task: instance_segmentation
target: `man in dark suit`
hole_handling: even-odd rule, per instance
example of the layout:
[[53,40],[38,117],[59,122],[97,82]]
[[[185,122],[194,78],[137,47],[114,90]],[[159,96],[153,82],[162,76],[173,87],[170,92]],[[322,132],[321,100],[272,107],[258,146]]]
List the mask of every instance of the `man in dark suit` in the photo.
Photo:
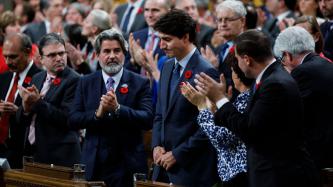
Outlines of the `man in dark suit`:
[[52,28],[51,30],[53,20],[54,18],[61,17],[64,6],[63,4],[63,0],[41,0],[41,7],[42,11],[45,16],[45,20],[41,22],[33,23],[28,24],[26,29],[23,32],[28,35],[31,39],[33,43],[38,43],[41,37],[48,33],[52,32]]
[[74,71],[66,67],[67,61],[67,57],[65,49],[65,43],[61,36],[55,33],[51,33],[42,37],[39,43],[39,49],[41,57],[41,62],[46,70],[35,75],[32,79],[31,84],[33,86],[27,88],[19,87],[19,92],[22,99],[22,105],[17,113],[17,118],[20,124],[27,127],[25,143],[25,154],[34,156],[34,161],[43,163],[52,164],[70,167],[79,162],[80,158],[80,148],[78,136],[78,132],[70,130],[67,122],[70,106],[74,96],[74,92],[76,88],[79,77]]
[[195,187],[196,186],[212,186],[217,180],[216,160],[214,150],[208,139],[200,129],[196,121],[198,111],[195,106],[188,102],[186,98],[181,95],[179,87],[182,81],[187,81],[192,84],[195,73],[205,72],[212,76],[217,77],[217,72],[207,61],[203,59],[199,52],[194,45],[195,39],[195,22],[188,14],[183,11],[175,9],[169,12],[156,22],[154,29],[159,32],[160,42],[160,46],[170,58],[175,57],[165,63],[161,71],[161,77],[159,83],[158,99],[152,137],[153,158],[156,165],[153,172],[153,180],[172,183],[178,185]]
[[333,104],[333,91],[332,87],[327,85],[333,85],[333,81],[332,77],[333,73],[333,64],[314,53],[315,49],[315,43],[311,35],[305,30],[300,27],[290,27],[283,31],[276,40],[274,50],[276,55],[283,57],[282,63],[291,74],[298,84],[301,94],[303,100],[305,117],[304,125],[305,133],[306,147],[316,164],[318,169],[333,167],[333,151],[331,147],[333,144],[333,130],[331,114],[331,107]]
[[319,26],[324,39],[324,48],[323,52],[325,55],[327,57],[333,61],[333,18],[333,2],[332,0],[328,1],[323,0],[319,0],[319,5],[321,12],[327,20]]
[[86,166],[86,180],[103,180],[108,186],[117,187],[133,187],[133,173],[147,173],[147,159],[144,148],[142,131],[151,129],[153,116],[152,108],[151,93],[149,86],[149,80],[138,75],[123,68],[125,58],[125,54],[128,48],[127,43],[121,33],[115,29],[111,29],[102,32],[97,36],[95,44],[95,49],[102,71],[98,71],[92,74],[82,77],[79,83],[70,116],[70,126],[76,129],[82,129],[86,128],[86,135],[83,147],[82,161]]
[[0,109],[0,157],[4,157],[8,158],[11,168],[22,168],[23,145],[24,139],[25,128],[20,126],[15,119],[15,114],[18,108],[21,104],[21,98],[18,94],[17,88],[18,84],[26,88],[30,83],[32,76],[40,71],[34,64],[29,57],[30,52],[32,48],[32,44],[30,38],[23,34],[15,33],[6,37],[3,48],[4,49],[3,53],[9,68],[7,72],[0,74],[0,90],[1,94]]
[[[295,0],[267,0],[265,4],[270,13],[273,16],[266,20],[263,26],[262,30],[268,34],[269,34],[273,42],[273,43],[280,32],[279,23],[284,21],[285,18],[293,18],[295,17],[294,12],[296,5],[297,1]],[[288,26],[287,22],[283,23]]]
[[144,4],[145,0],[128,0],[128,3],[126,3],[117,7],[114,12],[117,16],[117,23],[119,27],[122,31],[126,39],[127,38],[128,38],[129,33],[137,31],[147,27],[147,23],[145,22],[144,15]]
[[[145,50],[147,52],[153,52],[152,56],[158,55],[158,59],[165,56],[165,54],[161,48],[160,50],[159,43],[158,33],[153,28],[153,27],[157,20],[163,15],[168,12],[170,8],[170,4],[165,0],[146,0],[144,7],[145,11],[144,12],[145,21],[148,23],[148,27],[133,33],[133,38],[130,34],[130,54],[126,58],[125,66],[126,68],[138,73],[142,73],[142,59],[136,59],[135,56],[141,56],[141,54],[136,53],[142,53],[142,50]],[[131,40],[135,41],[139,41],[139,46],[135,43],[131,43]],[[130,62],[130,58],[132,58],[131,60]]]
[[256,84],[253,90],[252,98],[247,109],[248,111],[243,114],[239,113],[227,98],[225,82],[222,74],[221,79],[221,84],[216,82],[204,74],[197,76],[197,88],[217,105],[218,110],[215,114],[215,124],[224,126],[233,132],[245,142],[247,147],[249,183],[249,187],[283,187],[302,186],[311,187],[318,186],[319,182],[319,178],[314,164],[303,145],[304,143],[302,131],[303,115],[302,100],[296,83],[293,79],[274,58],[272,52],[270,38],[262,32],[255,30],[250,30],[244,32],[235,39],[235,54],[241,69],[247,77],[256,79]]

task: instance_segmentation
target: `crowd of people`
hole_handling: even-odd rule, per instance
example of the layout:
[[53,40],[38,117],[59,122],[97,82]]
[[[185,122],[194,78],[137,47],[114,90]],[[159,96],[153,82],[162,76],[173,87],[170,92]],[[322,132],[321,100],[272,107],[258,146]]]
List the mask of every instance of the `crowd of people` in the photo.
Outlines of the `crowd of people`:
[[[35,162],[71,167],[79,163],[85,165],[85,178],[89,181],[104,181],[108,187],[133,187],[133,173],[146,173],[151,180],[189,187],[319,187],[323,185],[319,174],[323,168],[333,168],[333,121],[330,117],[330,108],[333,104],[333,32],[333,0],[222,0],[218,1],[198,0],[130,0],[126,1],[104,0],[14,0],[0,3],[0,158],[6,158],[12,168],[21,169],[23,156],[32,156]],[[148,151],[144,139],[147,133],[151,133]]]

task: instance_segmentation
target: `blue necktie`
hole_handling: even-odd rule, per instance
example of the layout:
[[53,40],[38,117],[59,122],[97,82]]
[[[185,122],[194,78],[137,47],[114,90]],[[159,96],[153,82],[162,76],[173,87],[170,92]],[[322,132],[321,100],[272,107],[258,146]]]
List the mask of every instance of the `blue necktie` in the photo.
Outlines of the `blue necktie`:
[[114,82],[113,78],[109,77],[106,83],[106,88],[107,92],[111,90],[112,89],[114,89],[114,85],[115,81]]
[[134,6],[131,6],[125,18],[123,23],[122,28],[123,33],[127,33],[127,29],[131,14],[134,8]]
[[177,88],[178,82],[180,75],[180,71],[181,67],[177,62],[174,66],[172,73],[172,75],[171,79],[169,83],[169,101],[170,101],[173,95]]
[[220,53],[221,60],[221,64],[224,60],[224,56],[227,52],[227,50],[229,46],[229,45],[230,44],[226,43],[222,45]]

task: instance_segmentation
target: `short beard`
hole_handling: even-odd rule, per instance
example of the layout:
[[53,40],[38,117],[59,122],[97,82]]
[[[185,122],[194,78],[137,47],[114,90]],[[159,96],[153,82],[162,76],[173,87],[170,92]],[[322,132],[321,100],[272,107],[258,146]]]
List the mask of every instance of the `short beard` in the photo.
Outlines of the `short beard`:
[[111,75],[117,74],[122,68],[124,66],[121,64],[113,63],[109,65],[106,65],[102,63],[100,63],[100,65],[103,71],[108,74]]

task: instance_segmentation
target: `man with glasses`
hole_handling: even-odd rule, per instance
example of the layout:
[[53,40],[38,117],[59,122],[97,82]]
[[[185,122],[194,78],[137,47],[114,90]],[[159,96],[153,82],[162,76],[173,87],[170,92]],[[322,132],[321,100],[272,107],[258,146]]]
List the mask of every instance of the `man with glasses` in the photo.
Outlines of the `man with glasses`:
[[25,151],[25,155],[34,156],[34,161],[48,164],[52,164],[71,167],[80,161],[80,147],[79,143],[78,132],[69,129],[67,122],[69,111],[79,77],[74,71],[67,67],[67,57],[65,49],[65,43],[62,37],[55,33],[51,33],[42,37],[39,43],[39,49],[41,57],[41,62],[46,71],[41,72],[32,77],[31,86],[27,88],[19,87],[19,92],[22,99],[22,105],[17,113],[17,118],[20,124],[26,127]]
[[3,49],[3,53],[7,65],[10,70],[0,75],[0,95],[1,99],[0,104],[0,157],[7,158],[12,168],[21,168],[22,166],[23,143],[24,133],[25,129],[16,123],[15,114],[18,108],[21,104],[21,98],[18,94],[18,90],[17,89],[18,85],[25,87],[28,86],[32,76],[39,71],[32,61],[29,56],[32,48],[32,45],[29,37],[23,34],[16,33],[8,36],[5,39]]
[[[221,34],[225,41],[225,43],[218,47],[217,51],[218,55],[218,58],[215,56],[209,47],[206,47],[206,49],[201,49],[203,56],[206,57],[219,72],[219,73],[223,73],[226,80],[228,86],[233,84],[232,81],[232,72],[230,66],[227,62],[229,50],[233,45],[233,40],[240,34],[244,31],[245,23],[246,18],[245,17],[247,13],[245,8],[242,2],[240,1],[227,0],[219,4],[216,9],[217,13],[217,20],[218,28]],[[235,93],[233,96],[237,96]]]

